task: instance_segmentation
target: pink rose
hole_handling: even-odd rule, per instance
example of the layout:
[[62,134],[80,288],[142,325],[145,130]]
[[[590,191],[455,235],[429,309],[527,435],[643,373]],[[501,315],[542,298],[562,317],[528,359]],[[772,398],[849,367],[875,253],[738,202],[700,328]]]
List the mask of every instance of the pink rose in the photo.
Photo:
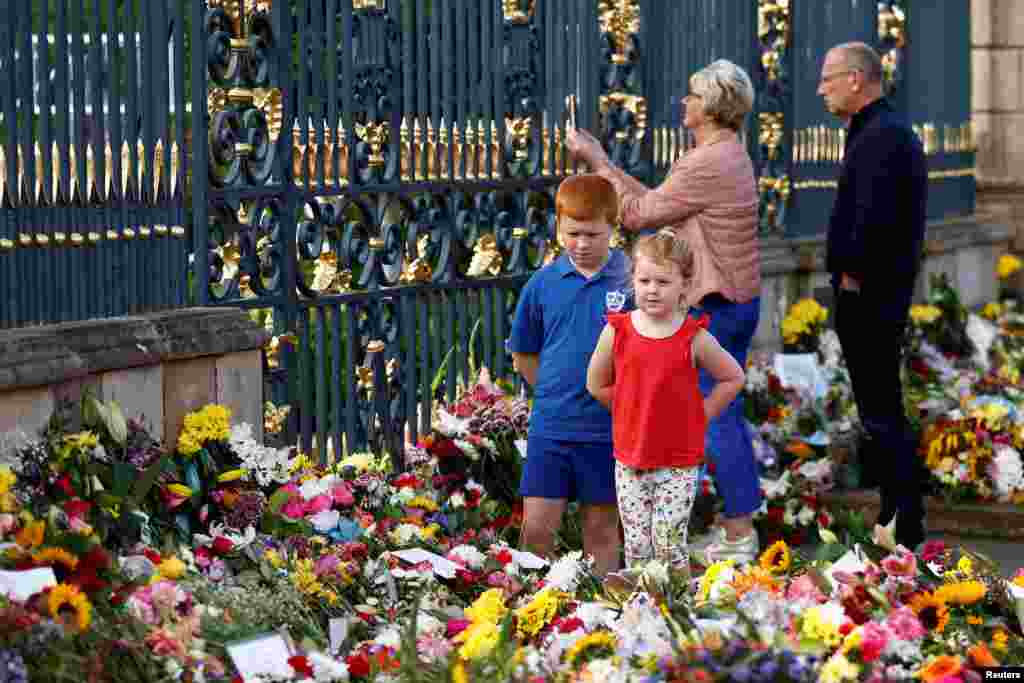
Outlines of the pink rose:
[[354,497],[348,484],[344,483],[334,488],[332,492],[332,496],[335,503],[343,507],[348,507],[354,504]]
[[923,637],[926,633],[926,630],[916,615],[910,607],[904,606],[890,612],[886,620],[885,624],[890,632],[897,638],[901,640],[913,641]]
[[332,505],[332,498],[325,494],[316,496],[308,501],[306,505],[306,510],[307,514],[315,514],[330,509]]
[[922,560],[927,563],[931,563],[942,559],[946,549],[944,542],[940,540],[930,540],[923,545],[921,552]]
[[0,514],[0,534],[7,534],[14,528],[16,520],[13,514],[8,513]]
[[295,496],[283,505],[281,509],[282,514],[292,519],[302,519],[305,515],[306,505],[300,496]]
[[881,655],[892,636],[888,629],[884,626],[875,622],[868,622],[862,627],[861,640],[859,646],[862,658],[865,663],[869,663],[878,659]]

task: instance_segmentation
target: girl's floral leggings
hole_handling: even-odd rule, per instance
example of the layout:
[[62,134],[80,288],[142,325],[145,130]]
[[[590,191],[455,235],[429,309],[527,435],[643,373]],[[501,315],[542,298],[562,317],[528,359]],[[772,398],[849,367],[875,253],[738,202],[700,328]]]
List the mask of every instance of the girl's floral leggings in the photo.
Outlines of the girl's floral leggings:
[[616,486],[618,506],[624,532],[626,562],[629,567],[654,559],[675,567],[688,567],[687,534],[689,519],[698,489],[699,467],[679,468],[635,469],[616,461]]

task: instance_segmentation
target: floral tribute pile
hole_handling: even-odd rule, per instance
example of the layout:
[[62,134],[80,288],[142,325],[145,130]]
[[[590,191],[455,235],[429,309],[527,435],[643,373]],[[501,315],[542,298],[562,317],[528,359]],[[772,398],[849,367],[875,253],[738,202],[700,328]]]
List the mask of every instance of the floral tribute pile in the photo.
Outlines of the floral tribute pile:
[[[691,580],[654,562],[635,571],[635,585],[605,587],[579,551],[569,549],[550,562],[516,548],[519,515],[504,487],[475,479],[518,468],[527,407],[484,377],[453,404],[439,407],[434,431],[409,451],[407,471],[392,472],[387,454],[356,453],[324,466],[290,450],[265,447],[221,405],[191,413],[171,446],[159,445],[140,424],[125,421],[118,406],[90,399],[57,415],[41,436],[6,434],[0,441],[0,583],[0,681],[588,681],[978,681],[980,667],[1024,660],[1019,613],[1024,607],[1024,570],[1007,582],[985,558],[932,545],[917,556],[891,543],[891,530],[877,528],[872,538],[819,532],[824,543],[812,559],[779,539],[752,566],[716,563]],[[815,480],[815,472],[799,467],[788,476]],[[270,667],[255,669],[251,643]]]
[[[973,314],[964,305],[944,274],[932,276],[926,302],[911,307],[904,380],[906,408],[921,436],[920,453],[931,493],[952,502],[1024,504],[1024,382],[1024,308],[1016,295],[1004,287],[1001,298]],[[861,434],[856,405],[836,334],[827,325],[829,311],[811,298],[795,302],[781,324],[784,344],[783,354],[752,354],[746,371],[745,410],[761,469],[765,505],[754,515],[763,540],[783,539],[796,546],[815,536],[819,528],[829,529],[836,523],[819,502],[821,494],[837,487],[856,488],[859,477],[856,459],[841,457]],[[998,261],[997,275],[1002,283],[1020,271],[1020,261],[1008,255]]]

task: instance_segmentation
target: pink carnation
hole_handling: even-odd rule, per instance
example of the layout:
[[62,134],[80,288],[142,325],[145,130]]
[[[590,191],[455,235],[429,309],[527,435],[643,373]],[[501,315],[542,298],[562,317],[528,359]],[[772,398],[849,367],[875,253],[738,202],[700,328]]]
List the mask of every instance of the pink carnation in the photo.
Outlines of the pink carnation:
[[792,601],[805,600],[809,600],[819,603],[824,603],[828,598],[818,587],[812,578],[807,574],[802,574],[791,582],[786,594],[786,599]]
[[921,556],[923,561],[927,563],[931,563],[942,559],[946,549],[944,542],[940,540],[930,540],[924,544],[921,550]]
[[446,636],[450,638],[465,630],[470,625],[470,621],[465,619],[455,619],[448,621],[446,627]]
[[876,622],[868,622],[862,627],[861,640],[859,647],[863,661],[867,663],[874,661],[880,657],[892,635],[885,626]]
[[881,566],[889,576],[911,577],[915,577],[917,574],[916,556],[910,551],[900,548],[898,551],[891,554],[881,560]]
[[909,641],[920,639],[926,634],[926,630],[916,615],[910,607],[904,606],[890,612],[885,623],[888,629],[897,639]]

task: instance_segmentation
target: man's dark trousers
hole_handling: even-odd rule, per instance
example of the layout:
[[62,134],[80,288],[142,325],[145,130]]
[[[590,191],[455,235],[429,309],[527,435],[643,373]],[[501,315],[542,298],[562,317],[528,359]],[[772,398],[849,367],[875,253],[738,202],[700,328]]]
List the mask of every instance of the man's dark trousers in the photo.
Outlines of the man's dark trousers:
[[886,524],[897,511],[896,538],[912,550],[924,538],[920,467],[916,436],[910,428],[904,411],[900,369],[902,348],[907,318],[907,307],[893,301],[892,292],[874,292],[866,289],[858,292],[840,289],[836,292],[835,325],[850,376],[861,422],[870,438],[871,448],[861,466],[870,470],[870,478],[879,482],[882,504],[879,523]]

